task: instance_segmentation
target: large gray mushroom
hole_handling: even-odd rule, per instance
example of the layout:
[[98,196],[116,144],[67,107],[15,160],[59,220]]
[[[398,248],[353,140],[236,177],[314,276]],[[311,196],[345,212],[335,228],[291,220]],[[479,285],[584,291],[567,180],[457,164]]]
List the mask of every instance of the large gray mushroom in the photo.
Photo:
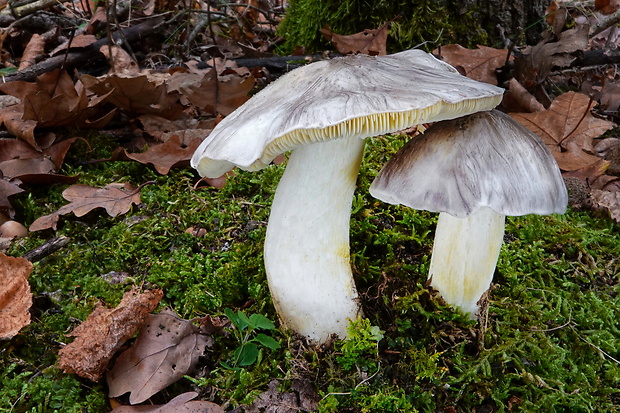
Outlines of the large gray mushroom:
[[424,134],[409,141],[385,165],[371,186],[370,192],[374,197],[392,204],[401,204],[416,209],[440,212],[431,260],[429,276],[432,285],[447,302],[474,316],[478,310],[478,301],[491,284],[504,235],[505,216],[564,213],[568,201],[566,188],[555,160],[540,138],[506,115],[496,110],[492,110],[438,123],[429,128]]
[[389,133],[425,123],[448,119],[495,107],[501,99],[503,90],[494,86],[474,81],[460,75],[454,68],[419,50],[410,50],[392,55],[375,57],[355,55],[310,64],[286,74],[257,94],[217,125],[196,151],[191,162],[202,176],[217,178],[234,167],[252,171],[265,167],[279,154],[293,150],[274,197],[266,235],[264,254],[267,277],[274,304],[283,324],[314,342],[325,342],[333,335],[345,338],[348,322],[361,314],[349,261],[349,224],[352,198],[363,153],[364,138]]

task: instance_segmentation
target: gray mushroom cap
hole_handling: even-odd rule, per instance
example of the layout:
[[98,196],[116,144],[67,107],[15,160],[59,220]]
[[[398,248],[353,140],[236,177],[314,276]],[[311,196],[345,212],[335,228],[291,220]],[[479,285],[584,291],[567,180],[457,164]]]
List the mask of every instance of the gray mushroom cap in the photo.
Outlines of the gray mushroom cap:
[[539,137],[504,113],[492,110],[434,124],[424,134],[409,141],[385,165],[370,187],[370,194],[387,203],[404,205],[415,209],[446,213],[461,218],[468,216],[482,207],[488,207],[498,214],[513,216],[537,214],[565,213],[569,197],[556,161]]
[[424,123],[454,118],[478,111],[493,109],[501,100],[503,89],[464,77],[449,65],[420,50],[407,50],[393,55],[381,56],[354,55],[313,63],[288,73],[258,93],[218,124],[196,151],[190,163],[201,175],[213,178],[220,176],[235,166],[248,170],[257,170],[266,166],[279,154],[306,144],[347,137],[363,138],[393,132]]

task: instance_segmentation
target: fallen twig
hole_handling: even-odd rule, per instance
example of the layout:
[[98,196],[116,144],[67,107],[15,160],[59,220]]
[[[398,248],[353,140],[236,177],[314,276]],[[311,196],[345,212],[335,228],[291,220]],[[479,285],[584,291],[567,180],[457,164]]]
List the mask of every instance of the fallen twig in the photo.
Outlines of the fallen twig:
[[70,237],[59,236],[61,237],[55,237],[49,240],[45,243],[40,246],[33,249],[25,253],[22,257],[29,261],[34,263],[52,254],[67,245],[70,241]]

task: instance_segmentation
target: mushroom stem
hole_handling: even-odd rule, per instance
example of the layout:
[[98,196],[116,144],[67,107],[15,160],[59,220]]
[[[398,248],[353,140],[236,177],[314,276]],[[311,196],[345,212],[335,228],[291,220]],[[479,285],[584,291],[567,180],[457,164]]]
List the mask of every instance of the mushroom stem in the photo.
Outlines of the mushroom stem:
[[267,277],[274,304],[282,322],[287,327],[307,337],[313,342],[327,342],[333,334],[341,338],[346,337],[348,321],[361,315],[349,259],[349,228],[352,200],[363,152],[365,140],[353,137],[313,144],[298,148],[293,151],[275,194],[266,234],[264,254]]
[[466,218],[458,218],[445,213],[440,213],[437,225],[429,273],[429,279],[432,287],[436,289],[447,302],[470,314],[471,318],[475,318],[478,310],[478,302],[484,293],[489,289],[495,269],[503,240],[505,221],[505,216],[496,213],[488,207],[483,207]]

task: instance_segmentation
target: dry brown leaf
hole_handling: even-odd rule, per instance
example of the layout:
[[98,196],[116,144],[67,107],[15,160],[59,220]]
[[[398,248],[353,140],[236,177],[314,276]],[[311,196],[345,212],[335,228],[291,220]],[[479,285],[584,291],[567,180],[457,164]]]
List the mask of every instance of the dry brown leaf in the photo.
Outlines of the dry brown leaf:
[[182,102],[186,104],[192,104],[207,111],[212,114],[220,113],[226,116],[248,100],[248,94],[254,86],[255,80],[248,72],[244,75],[239,75],[236,70],[232,69],[226,71],[218,76],[215,75],[216,70],[211,68],[203,74],[175,72],[166,83],[167,90],[170,92],[178,92],[182,97]]
[[156,308],[163,296],[163,291],[158,289],[140,293],[133,289],[125,293],[119,305],[113,309],[105,308],[100,302],[84,322],[75,328],[71,334],[76,340],[59,350],[58,366],[68,373],[73,373],[96,382],[101,378],[110,360],[123,343],[134,335],[148,315]]
[[11,82],[0,85],[0,90],[19,98],[21,103],[0,110],[0,120],[10,133],[26,141],[35,149],[40,149],[34,135],[34,129],[38,127],[72,126],[101,127],[111,119],[104,116],[95,123],[88,121],[92,116],[100,116],[96,99],[90,100],[83,89],[78,93],[72,80],[66,71],[59,69],[37,77],[35,83],[25,82]]
[[63,191],[63,197],[70,202],[54,213],[38,218],[30,225],[29,230],[34,231],[49,229],[56,229],[56,225],[60,216],[73,212],[76,216],[80,217],[97,208],[104,208],[108,214],[112,217],[127,213],[133,204],[140,204],[140,192],[141,187],[135,187],[128,183],[123,184],[119,183],[112,183],[102,188],[98,188],[80,184],[73,185]]
[[564,68],[569,66],[576,58],[574,54],[575,52],[587,49],[589,37],[588,35],[589,25],[581,24],[569,30],[564,31],[557,34],[558,39],[550,32],[547,37],[536,45],[523,51],[523,56],[519,56],[515,58],[515,65],[519,82],[529,89],[531,87],[537,84],[542,80],[555,68]]
[[29,310],[32,305],[32,297],[28,280],[33,267],[29,261],[20,257],[10,257],[0,253],[0,340],[8,340],[15,336],[19,330],[30,323],[30,314]]
[[23,111],[23,107],[22,103],[17,105],[11,106],[0,110],[0,124],[4,124],[4,125],[9,133],[22,139],[30,144],[34,148],[38,148],[38,146],[34,136],[34,130],[38,124],[33,120],[22,120]]
[[[497,85],[498,83],[495,70],[505,65],[509,53],[507,49],[497,49],[479,45],[477,49],[468,49],[456,44],[447,45],[435,50],[433,54],[440,54],[444,61],[458,69],[461,69],[460,72],[468,77],[478,81]],[[515,59],[510,55],[510,61]]]
[[152,164],[159,174],[166,175],[173,167],[187,166],[194,152],[202,141],[202,138],[193,137],[193,133],[188,133],[189,140],[187,143],[183,133],[175,133],[173,137],[161,143],[150,146],[145,152],[139,153],[128,153],[124,148],[118,148],[112,156],[112,160],[134,160],[144,164]]
[[244,409],[244,413],[261,413],[259,412],[282,413],[313,412],[318,409],[318,404],[321,398],[316,391],[310,382],[306,380],[297,380],[293,381],[290,392],[282,392],[278,391],[277,387],[279,383],[278,380],[273,380],[268,384],[269,390],[260,394],[249,408]]
[[[6,179],[0,178],[0,213],[5,214],[12,218],[15,216],[15,211],[10,201],[10,198],[15,195],[24,192],[24,190],[20,188],[18,182],[12,182]],[[2,175],[0,172],[0,176]]]
[[591,164],[579,169],[571,171],[565,172],[561,175],[565,178],[570,177],[577,178],[581,180],[590,186],[602,176],[603,176],[609,167],[610,162],[603,159],[599,159],[599,160]]
[[45,45],[45,41],[44,37],[36,33],[32,35],[25,48],[19,65],[18,70],[23,70],[37,63],[40,56],[44,54]]
[[138,75],[140,71],[140,69],[137,63],[128,52],[127,52],[122,48],[116,45],[110,46],[104,44],[99,50],[108,60],[112,64],[109,73],[118,73]]
[[620,192],[616,191],[614,192],[592,189],[590,193],[591,208],[596,211],[604,213],[617,223],[620,224]]
[[390,21],[377,29],[367,29],[361,32],[350,35],[341,35],[333,33],[328,26],[320,30],[324,37],[335,46],[339,53],[344,55],[354,53],[359,53],[371,55],[383,55],[387,54],[387,38],[389,30]]
[[206,401],[190,401],[198,396],[198,393],[194,392],[187,392],[177,396],[164,405],[123,406],[114,408],[111,413],[223,413],[225,409],[214,403]]
[[50,52],[50,57],[58,54],[61,52],[66,52],[67,49],[71,50],[76,49],[80,49],[85,48],[89,46],[97,41],[97,37],[91,34],[79,34],[74,37],[71,41],[67,41],[58,46]]
[[80,79],[86,88],[90,91],[101,96],[106,96],[105,101],[134,115],[155,114],[170,119],[176,118],[183,111],[183,106],[178,102],[179,94],[167,92],[165,84],[146,75],[130,76],[116,74],[103,76],[97,78],[89,75],[82,75]]
[[509,112],[533,112],[544,111],[545,107],[513,77],[509,82],[509,89],[507,93],[505,93],[502,102],[502,107]]
[[199,333],[199,329],[189,321],[181,319],[170,310],[165,310],[158,314],[148,316],[133,345],[119,356],[107,377],[110,397],[115,397],[130,392],[130,404],[142,403],[156,393],[178,380],[195,366],[199,358],[204,352],[206,347],[212,344],[212,338]]
[[512,113],[511,116],[532,131],[541,137],[554,156],[560,168],[564,171],[572,171],[586,167],[601,159],[593,154],[593,140],[615,125],[611,122],[594,117],[591,112],[593,104],[588,96],[573,92],[568,92],[557,97],[547,110],[533,113]]

